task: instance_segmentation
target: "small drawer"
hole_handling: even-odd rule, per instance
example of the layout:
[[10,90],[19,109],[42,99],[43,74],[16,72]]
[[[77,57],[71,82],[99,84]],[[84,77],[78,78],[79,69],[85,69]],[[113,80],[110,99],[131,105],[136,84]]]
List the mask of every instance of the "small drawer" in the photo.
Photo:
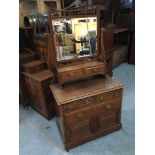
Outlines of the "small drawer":
[[73,114],[71,114],[65,115],[65,120],[67,123],[67,124],[72,126],[72,125],[80,123],[83,121],[84,121],[88,119],[87,113],[83,111],[82,113],[81,111]]
[[84,108],[94,105],[95,105],[95,102],[93,101],[95,101],[93,97],[88,97],[90,98],[81,99],[77,101],[69,103],[63,106],[64,112],[65,113],[73,112],[74,111]]
[[118,90],[114,90],[114,91],[101,94],[97,95],[96,98],[97,103],[101,103],[105,101],[111,100],[119,98],[121,98],[122,90],[120,89]]
[[121,107],[121,100],[119,99],[111,101],[107,102],[102,103],[104,104],[99,104],[99,105],[95,107],[95,111],[97,111],[97,113],[100,117],[109,115],[110,114],[114,113],[120,109]]
[[93,105],[94,105],[94,98],[92,97],[88,97],[90,98],[87,98],[79,100],[80,107],[87,107]]
[[73,113],[67,114],[65,114],[65,120],[68,125],[72,126],[78,124],[82,122],[88,121],[89,119],[93,114],[93,108],[88,108],[90,109],[81,110]]
[[61,77],[62,81],[66,81],[73,80],[79,78],[81,78],[83,74],[82,71],[83,70],[78,70],[74,71],[61,73]]
[[65,113],[66,113],[74,111],[78,108],[78,101],[76,101],[63,105],[64,114]]
[[86,68],[85,70],[85,74],[88,75],[93,75],[97,74],[104,73],[105,69],[105,67],[103,66],[95,66],[97,67]]

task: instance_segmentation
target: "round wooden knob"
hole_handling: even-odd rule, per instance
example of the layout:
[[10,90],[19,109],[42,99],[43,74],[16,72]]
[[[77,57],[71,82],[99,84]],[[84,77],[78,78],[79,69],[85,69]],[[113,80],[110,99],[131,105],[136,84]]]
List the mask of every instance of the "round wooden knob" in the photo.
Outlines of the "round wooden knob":
[[98,70],[96,68],[92,70],[95,72]]
[[89,100],[86,100],[86,104],[89,104]]
[[70,76],[73,76],[75,74],[71,73],[70,72]]
[[101,95],[100,100],[103,100],[103,96],[102,97]]

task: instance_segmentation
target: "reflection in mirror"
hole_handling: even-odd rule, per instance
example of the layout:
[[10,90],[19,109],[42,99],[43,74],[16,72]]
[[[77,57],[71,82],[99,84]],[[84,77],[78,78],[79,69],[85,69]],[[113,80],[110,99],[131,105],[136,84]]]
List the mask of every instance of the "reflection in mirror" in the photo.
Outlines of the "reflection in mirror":
[[53,25],[54,35],[55,45],[57,57],[57,61],[65,60],[70,59],[87,56],[95,55],[97,52],[97,18],[95,17],[90,17],[88,18],[79,18],[63,19],[59,19],[53,20]]

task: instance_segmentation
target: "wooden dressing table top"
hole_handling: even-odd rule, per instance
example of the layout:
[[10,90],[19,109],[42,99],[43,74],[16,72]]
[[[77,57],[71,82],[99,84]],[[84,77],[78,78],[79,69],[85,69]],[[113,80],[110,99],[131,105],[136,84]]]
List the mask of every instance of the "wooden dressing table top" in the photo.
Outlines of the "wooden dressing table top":
[[58,71],[63,72],[75,70],[83,68],[91,67],[94,66],[94,67],[98,65],[104,65],[104,63],[100,61],[88,61],[88,62],[76,64],[71,66],[66,66],[58,68]]
[[107,92],[109,91],[118,89],[123,88],[123,85],[119,82],[109,77],[106,79],[105,79],[102,77],[101,77],[97,79],[90,79],[89,81],[84,80],[79,82],[77,82],[73,84],[67,85],[61,88],[60,86],[55,84],[50,86],[51,89],[58,105],[64,104],[68,102],[70,102],[87,97],[98,94],[103,92]]

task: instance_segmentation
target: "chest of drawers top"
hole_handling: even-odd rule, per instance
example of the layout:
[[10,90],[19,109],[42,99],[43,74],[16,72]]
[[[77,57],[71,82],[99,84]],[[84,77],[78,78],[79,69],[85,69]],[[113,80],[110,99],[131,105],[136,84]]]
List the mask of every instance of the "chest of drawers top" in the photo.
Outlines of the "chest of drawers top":
[[61,88],[60,86],[55,84],[56,85],[51,85],[50,87],[52,91],[55,98],[57,104],[60,105],[74,101],[88,97],[96,95],[102,93],[110,92],[110,91],[119,89],[123,88],[123,85],[119,82],[109,77],[105,79],[103,78],[87,80],[89,81],[83,81],[77,82],[73,84],[67,85]]

